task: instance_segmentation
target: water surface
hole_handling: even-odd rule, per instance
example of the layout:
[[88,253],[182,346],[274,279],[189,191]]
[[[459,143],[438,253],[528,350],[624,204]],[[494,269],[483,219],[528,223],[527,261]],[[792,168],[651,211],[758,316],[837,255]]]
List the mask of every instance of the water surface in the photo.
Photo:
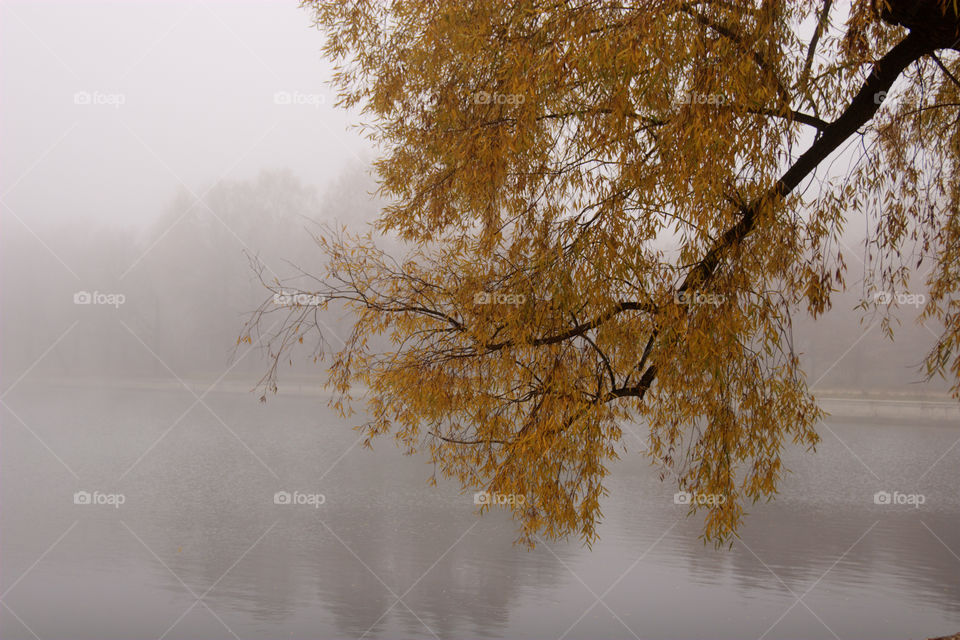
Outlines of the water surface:
[[[832,421],[821,429],[824,440],[814,456],[790,449],[787,458],[791,470],[775,503],[752,505],[739,542],[719,552],[697,540],[701,524],[673,501],[674,490],[640,454],[639,439],[627,432],[628,454],[613,467],[599,541],[591,551],[575,540],[542,544],[532,551],[513,545],[517,530],[505,511],[476,518],[472,496],[445,482],[433,489],[425,483],[432,471],[423,458],[404,456],[386,439],[372,452],[358,445],[356,433],[315,397],[279,396],[262,406],[253,395],[213,391],[200,403],[187,391],[88,388],[24,383],[3,400],[0,447],[0,637],[5,639],[276,638],[467,638],[854,638],[890,639],[925,638],[960,631],[960,428],[954,421]],[[881,489],[925,496],[921,507],[874,504],[873,495]],[[124,494],[122,506],[73,504],[76,491]],[[273,504],[277,491],[324,494],[321,506]]]

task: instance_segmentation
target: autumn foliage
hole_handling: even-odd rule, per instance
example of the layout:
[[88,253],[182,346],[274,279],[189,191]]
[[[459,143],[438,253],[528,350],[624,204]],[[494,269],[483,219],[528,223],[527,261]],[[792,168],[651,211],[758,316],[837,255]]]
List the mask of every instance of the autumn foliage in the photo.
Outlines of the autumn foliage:
[[[924,314],[946,327],[926,358],[929,372],[960,380],[960,317],[956,293],[960,275],[960,72],[958,8],[954,0],[914,3],[854,2],[849,11],[828,1],[686,2],[395,0],[388,2],[333,0],[306,2],[322,31],[343,107],[357,109],[381,155],[375,166],[386,202],[377,230],[406,239],[411,250],[401,260],[377,248],[374,239],[334,230],[318,238],[327,262],[315,292],[355,313],[354,331],[330,363],[337,406],[347,413],[358,390],[366,397],[368,439],[391,433],[409,450],[427,450],[439,471],[471,488],[528,497],[512,506],[524,541],[575,534],[590,542],[596,537],[609,462],[625,451],[643,450],[681,490],[725,497],[690,509],[706,511],[704,537],[718,543],[735,533],[748,503],[773,496],[784,472],[780,454],[790,441],[813,448],[820,413],[791,344],[791,313],[821,314],[845,282],[846,265],[838,238],[849,221],[870,226],[868,275],[873,291],[897,290],[912,277],[922,277],[930,292]],[[265,317],[278,311],[267,303],[256,313],[243,338],[262,330],[276,363],[311,333],[323,331],[312,306],[287,309],[279,328],[266,332]],[[388,351],[370,348],[379,334],[393,341]],[[275,390],[276,365],[264,381]]]

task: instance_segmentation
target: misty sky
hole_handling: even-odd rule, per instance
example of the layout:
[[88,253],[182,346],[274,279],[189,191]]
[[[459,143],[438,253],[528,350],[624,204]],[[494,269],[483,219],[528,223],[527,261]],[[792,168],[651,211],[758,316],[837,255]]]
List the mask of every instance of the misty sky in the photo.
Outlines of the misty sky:
[[363,164],[370,156],[369,146],[350,124],[356,116],[337,108],[325,83],[331,68],[321,57],[322,35],[311,24],[310,14],[293,2],[5,2],[0,3],[0,140],[0,187],[4,225],[27,225],[39,234],[47,224],[65,221],[139,225],[155,219],[182,185],[198,193],[220,179],[248,179],[264,168],[289,168],[305,182],[323,189],[347,167]]
[[[313,27],[310,12],[293,1],[230,2],[0,2],[0,227],[3,231],[6,365],[16,372],[30,367],[79,315],[71,296],[78,290],[120,291],[130,298],[127,312],[142,314],[143,330],[164,358],[175,361],[175,351],[203,334],[210,345],[209,361],[221,367],[240,328],[240,315],[254,309],[266,292],[254,283],[243,251],[271,254],[271,267],[286,276],[281,258],[316,269],[316,254],[299,216],[334,217],[342,224],[370,219],[374,212],[361,196],[373,183],[356,178],[367,169],[375,153],[357,128],[360,114],[336,107],[327,84],[332,68],[322,56],[323,34]],[[940,327],[905,324],[894,346],[876,333],[858,341],[864,329],[853,310],[859,300],[863,247],[848,236],[849,295],[837,297],[834,317],[798,343],[811,357],[811,382],[829,373],[823,384],[900,385],[918,380],[917,365]],[[207,208],[186,217],[187,204],[223,181],[250,183],[245,187],[224,187],[212,221]],[[262,171],[288,171],[319,196],[315,207],[294,181],[273,177],[250,192]],[[837,171],[858,155],[846,149],[824,171]],[[838,365],[835,360],[855,339],[857,343]],[[182,290],[186,281],[198,285],[194,296]],[[207,291],[234,291],[220,301]],[[193,325],[181,327],[172,318],[189,317]],[[134,292],[156,304],[135,304]],[[861,234],[862,223],[851,223],[851,235]],[[160,304],[171,318],[149,311]],[[226,193],[247,193],[234,203]],[[42,309],[34,291],[44,292]],[[113,333],[92,340],[114,340]],[[126,362],[108,368],[121,371]]]

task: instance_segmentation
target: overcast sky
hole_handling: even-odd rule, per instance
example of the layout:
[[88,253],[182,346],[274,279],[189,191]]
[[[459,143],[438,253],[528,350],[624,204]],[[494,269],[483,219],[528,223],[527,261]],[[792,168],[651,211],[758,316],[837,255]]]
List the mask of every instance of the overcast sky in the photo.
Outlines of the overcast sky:
[[3,224],[28,225],[37,229],[65,219],[138,226],[157,217],[182,185],[198,194],[219,178],[241,179],[255,176],[261,169],[288,168],[305,181],[323,188],[348,166],[360,164],[370,157],[369,146],[349,123],[355,117],[335,107],[326,83],[331,67],[321,58],[322,34],[312,27],[310,13],[291,1],[231,2],[1,2],[0,9],[0,192]]

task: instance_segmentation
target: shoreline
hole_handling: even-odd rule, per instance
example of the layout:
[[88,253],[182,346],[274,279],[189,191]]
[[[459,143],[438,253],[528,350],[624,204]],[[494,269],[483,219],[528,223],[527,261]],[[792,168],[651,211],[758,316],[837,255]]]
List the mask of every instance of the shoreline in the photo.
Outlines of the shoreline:
[[[901,391],[837,389],[824,389],[813,392],[816,400],[828,414],[826,423],[833,419],[925,420],[944,421],[955,420],[960,428],[960,403],[945,393],[905,393]],[[178,380],[174,378],[92,378],[52,377],[22,382],[27,388],[42,385],[57,387],[99,389],[121,389],[151,391],[177,390],[186,386],[196,394],[204,393],[214,384],[212,391],[220,393],[248,394],[257,398],[264,392],[255,386],[256,380],[252,377],[231,376],[218,381],[216,376],[195,375]],[[289,396],[331,398],[335,392],[324,388],[323,379],[314,376],[289,374],[279,380],[277,396]],[[355,398],[361,398],[366,389],[355,387]]]

